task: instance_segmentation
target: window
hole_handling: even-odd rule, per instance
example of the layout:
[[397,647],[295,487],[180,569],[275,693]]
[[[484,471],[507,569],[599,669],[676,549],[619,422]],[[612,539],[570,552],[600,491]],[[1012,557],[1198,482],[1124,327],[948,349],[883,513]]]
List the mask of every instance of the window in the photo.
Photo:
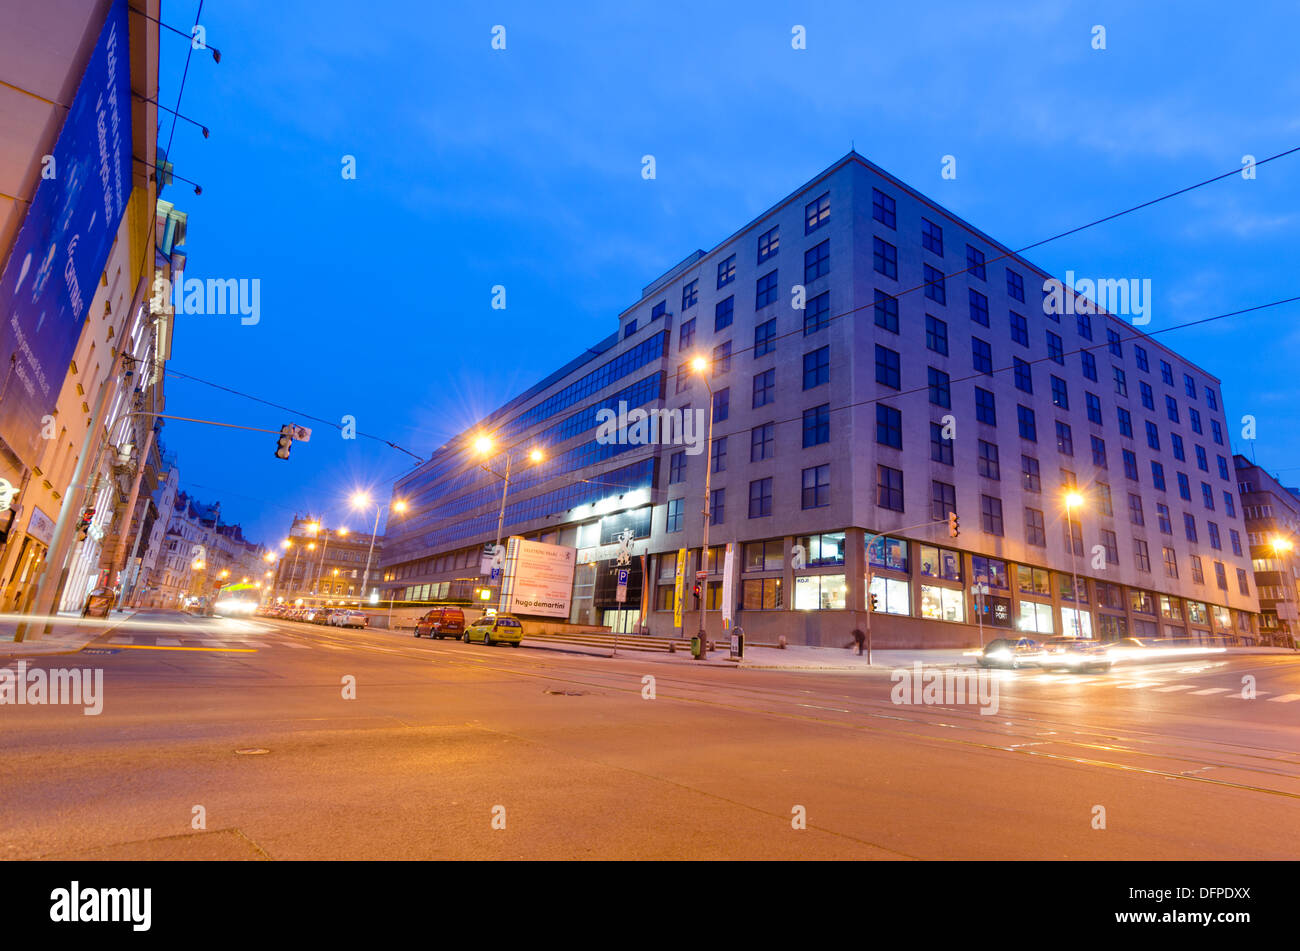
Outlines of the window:
[[1180,422],[1178,408],[1176,400],[1172,396],[1166,395],[1165,400],[1166,404],[1167,416],[1169,420],[1175,423]]
[[776,320],[773,318],[755,327],[753,351],[755,358],[774,352],[776,339]]
[[1101,542],[1105,551],[1106,561],[1106,566],[1114,566],[1118,567],[1119,559],[1116,532],[1106,529],[1100,529],[1100,536]]
[[693,345],[695,336],[696,324],[696,319],[692,318],[681,323],[679,330],[679,351],[690,349]]
[[902,471],[878,464],[877,506],[899,512],[904,510],[903,481],[903,475]]
[[878,444],[898,449],[902,449],[901,426],[901,411],[877,402],[876,407],[876,440]]
[[1123,449],[1122,453],[1124,469],[1126,477],[1132,481],[1139,481],[1139,477],[1136,458],[1135,454],[1131,450]]
[[899,311],[897,299],[877,288],[874,292],[875,296],[875,325],[894,333],[898,333],[899,325]]
[[712,445],[711,455],[712,473],[718,473],[726,470],[727,448],[727,437],[723,436],[714,439]]
[[1149,368],[1148,355],[1145,349],[1141,346],[1135,344],[1134,349],[1136,363],[1139,369],[1144,372],[1149,372]]
[[1196,408],[1189,408],[1189,418],[1192,431],[1196,434],[1203,435],[1200,413]]
[[1236,517],[1235,502],[1232,493],[1224,490],[1223,495],[1224,508],[1227,515],[1231,517]]
[[896,229],[896,204],[894,199],[873,187],[872,191],[873,207],[873,219],[891,229]]
[[1065,519],[1062,523],[1066,552],[1072,552],[1073,556],[1081,557],[1083,553],[1082,531],[1080,518],[1076,515]]
[[960,553],[956,551],[927,545],[920,545],[920,574],[924,576],[959,582],[962,580]]
[[821,277],[830,273],[829,238],[810,249],[805,254],[805,266],[804,283],[809,284]]
[[1205,526],[1205,530],[1210,534],[1210,547],[1218,551],[1223,551],[1223,542],[1219,540],[1219,526],[1217,522],[1206,521]]
[[779,250],[779,225],[764,233],[759,237],[757,263],[762,263],[777,254]]
[[825,346],[805,354],[803,360],[803,387],[805,391],[827,383],[829,379],[829,347]]
[[1017,405],[1017,411],[1019,435],[1023,439],[1036,442],[1036,423],[1034,411],[1031,409],[1022,405]]
[[1064,356],[1063,343],[1061,337],[1055,333],[1049,330],[1046,334],[1048,353],[1049,358],[1060,365],[1064,365]]
[[712,489],[710,493],[709,516],[710,525],[721,525],[725,520],[725,488]]
[[1121,368],[1112,366],[1115,391],[1120,396],[1127,396],[1127,386],[1125,373]]
[[750,482],[749,510],[748,515],[750,519],[770,516],[772,512],[772,478],[768,477]]
[[1002,503],[1000,499],[981,494],[981,515],[983,532],[996,536],[1003,536],[1003,520]]
[[829,463],[802,470],[802,509],[809,509],[827,506],[830,500]]
[[945,356],[949,353],[948,346],[947,322],[927,314],[926,319],[926,333],[927,349]]
[[[1246,573],[1244,569],[1239,568],[1236,570],[1239,592],[1245,596],[1249,596],[1250,592]],[[1249,621],[1244,612],[1238,612],[1239,624],[1239,628],[1244,631],[1248,629]]]
[[1008,295],[1013,299],[1024,302],[1024,288],[1022,276],[1017,272],[1007,267],[1006,271]]
[[1225,567],[1222,562],[1215,561],[1214,566],[1217,586],[1222,590],[1226,591],[1228,587],[1226,578]]
[[1173,455],[1177,461],[1185,461],[1186,457],[1183,439],[1179,434],[1170,432],[1170,438]]
[[1148,547],[1145,540],[1134,538],[1133,541],[1134,545],[1135,565],[1137,570],[1149,573],[1151,569]]
[[1068,387],[1064,380],[1054,375],[1050,377],[1053,405],[1065,410],[1069,409]]
[[1024,490],[1037,493],[1041,492],[1040,462],[1034,457],[1022,454],[1022,486]]
[[1202,471],[1208,472],[1208,461],[1206,452],[1203,446],[1195,446],[1197,459],[1197,467]]
[[1234,555],[1239,556],[1243,554],[1241,543],[1240,533],[1234,529],[1229,529],[1230,543]]
[[1183,473],[1177,473],[1177,478],[1179,486],[1179,494],[1181,498],[1187,501],[1191,501],[1190,484],[1187,475]]
[[1153,486],[1159,491],[1166,491],[1166,483],[1165,476],[1162,464],[1152,460],[1151,466]]
[[769,422],[755,427],[751,431],[751,447],[750,456],[751,462],[755,462],[770,458],[774,455],[774,423]]
[[714,392],[712,402],[712,419],[714,423],[725,421],[729,415],[729,388],[724,388]]
[[994,393],[978,387],[974,387],[975,395],[976,417],[979,422],[992,426],[997,426]]
[[823,329],[828,325],[830,317],[829,298],[829,292],[824,292],[807,302],[804,317],[804,335],[808,336]]
[[670,457],[669,477],[668,484],[670,485],[684,481],[686,465],[686,455],[685,451],[678,451],[673,453]]
[[1212,410],[1217,410],[1217,399],[1214,391],[1207,387],[1204,389],[1206,405]]
[[665,316],[666,312],[666,300],[658,303],[652,308],[651,315],[651,323]]
[[921,616],[928,619],[961,622],[965,621],[965,601],[963,592],[950,588],[931,585],[921,585]]
[[734,295],[726,298],[720,301],[715,304],[715,332],[720,331],[731,325],[733,321],[734,313]]
[[933,461],[948,465],[953,465],[953,441],[944,437],[944,427],[939,423],[931,422],[930,426],[931,436],[931,457]]
[[1144,526],[1144,515],[1141,497],[1130,492],[1129,496],[1130,520],[1133,525]]
[[967,273],[981,280],[986,280],[985,254],[980,250],[973,247],[968,244],[966,247],[967,257]]
[[1101,469],[1107,469],[1108,465],[1104,440],[1096,436],[1090,436],[1091,443],[1093,462],[1095,466]]
[[1214,502],[1213,491],[1207,483],[1202,482],[1201,485],[1203,497],[1203,504],[1206,509],[1214,511]]
[[1073,456],[1072,430],[1068,424],[1058,420],[1055,424],[1057,447],[1058,451],[1064,455]]
[[1159,530],[1163,534],[1172,535],[1172,525],[1169,508],[1165,503],[1156,503],[1155,508],[1156,508]]
[[943,256],[943,239],[942,228],[926,218],[922,218],[921,241],[923,248],[941,257]]
[[946,304],[946,292],[945,279],[942,271],[924,263],[923,268],[923,274],[925,285],[925,296],[930,299],[940,304]]
[[897,248],[893,245],[878,237],[873,237],[873,263],[875,271],[891,279],[897,279]]
[[1109,352],[1114,356],[1122,358],[1123,354],[1122,349],[1121,339],[1118,333],[1111,328],[1107,328],[1107,339]]
[[931,517],[932,521],[946,521],[948,513],[956,513],[955,488],[952,484],[939,481],[932,481]]
[[718,264],[717,273],[717,288],[720,289],[735,280],[736,272],[736,255],[733,254]]
[[979,439],[978,444],[978,455],[977,470],[979,475],[994,480],[1000,480],[999,450],[997,445]]
[[695,305],[698,301],[698,279],[695,279],[683,285],[682,296],[682,310],[684,313],[687,308]]
[[805,448],[829,442],[829,404],[824,404],[803,411],[803,447]]
[[1127,409],[1121,407],[1117,407],[1117,417],[1121,436],[1132,439],[1133,431],[1131,415]]
[[1141,402],[1144,408],[1154,411],[1155,407],[1153,392],[1152,387],[1144,381],[1140,381],[1139,386]]
[[940,406],[944,408],[951,408],[950,393],[950,379],[948,374],[933,367],[927,367],[929,399],[931,404]]
[[1027,506],[1024,510],[1025,515],[1026,543],[1038,547],[1047,547],[1044,518],[1042,511]]
[[992,356],[991,347],[988,342],[976,337],[972,337],[972,362],[974,370],[992,376]]
[[1171,548],[1167,547],[1162,547],[1162,558],[1164,565],[1166,576],[1172,579],[1179,578],[1175,551]]
[[1094,382],[1098,382],[1098,377],[1095,356],[1086,350],[1081,352],[1082,371],[1085,377]]
[[1192,577],[1195,584],[1204,584],[1204,578],[1201,560],[1198,556],[1193,555],[1188,557],[1192,568]]
[[1102,417],[1100,400],[1096,394],[1089,392],[1085,392],[1086,413],[1089,421],[1097,425],[1102,425]]
[[1150,448],[1156,451],[1160,451],[1160,444],[1158,430],[1156,424],[1148,420],[1145,424],[1147,441]]
[[637,322],[634,318],[624,327],[624,340],[630,337],[637,331]]
[[759,278],[756,283],[756,310],[773,303],[777,300],[778,292],[777,280],[778,274],[777,270],[774,270]]
[[876,382],[880,384],[897,390],[901,388],[900,371],[900,358],[898,352],[877,344],[875,348]]
[[1225,481],[1230,481],[1227,461],[1223,455],[1217,455],[1218,470],[1220,478]]
[[782,578],[756,578],[742,580],[742,605],[745,610],[774,610],[782,608],[783,604],[782,583]]
[[805,234],[810,234],[822,226],[829,220],[830,212],[830,204],[829,193],[827,192],[806,205],[805,212]]
[[728,340],[715,346],[713,350],[713,360],[711,374],[715,378],[729,372],[731,367],[731,358],[732,342]]
[[1184,513],[1184,521],[1185,535],[1188,541],[1195,543],[1199,542],[1195,518],[1189,513]]
[[1090,341],[1093,339],[1091,322],[1091,318],[1089,314],[1076,314],[1077,331],[1079,336]]
[[1026,318],[1022,315],[1015,312],[1011,311],[1009,315],[1011,337],[1014,342],[1028,348],[1029,344],[1028,328]]
[[775,368],[770,368],[753,376],[753,393],[752,408],[758,408],[773,402],[775,395]]
[[682,531],[684,499],[675,499],[669,500],[667,504],[666,530],[668,533]]
[[1016,388],[1024,392],[1032,394],[1033,390],[1031,368],[1029,363],[1018,357],[1013,357],[1013,367],[1014,383]]
[[1185,392],[1189,399],[1196,400],[1198,393],[1197,386],[1192,376],[1188,374],[1184,374]]
[[1211,423],[1212,437],[1214,442],[1220,446],[1224,445],[1223,433],[1221,425],[1218,420],[1211,419]]
[[1173,386],[1174,383],[1171,365],[1167,361],[1161,360],[1160,363],[1162,380],[1166,385]]
[[968,289],[970,312],[971,320],[985,327],[989,327],[989,319],[988,300],[986,296],[973,289]]

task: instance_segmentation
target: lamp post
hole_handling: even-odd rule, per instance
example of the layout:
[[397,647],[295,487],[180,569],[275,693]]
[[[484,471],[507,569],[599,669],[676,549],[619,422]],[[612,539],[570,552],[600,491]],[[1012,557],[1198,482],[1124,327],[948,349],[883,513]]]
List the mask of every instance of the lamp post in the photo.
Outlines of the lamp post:
[[1291,616],[1295,611],[1291,610],[1294,604],[1295,577],[1290,564],[1290,554],[1294,547],[1293,541],[1276,535],[1271,541],[1271,546],[1279,563],[1279,575],[1284,579],[1285,601],[1288,606],[1287,631],[1293,650],[1300,649],[1296,636],[1296,618]]
[[[501,451],[504,461],[504,474],[497,477],[502,478],[502,494],[497,525],[494,553],[500,548],[504,522],[504,514],[510,480],[512,452],[518,445],[507,447]],[[474,447],[479,456],[486,457],[493,453],[494,444],[491,438],[482,434],[475,440]],[[541,449],[535,447],[528,452],[529,461],[535,464],[541,463],[545,458]],[[492,472],[484,463],[480,465],[485,471]]]
[[708,381],[709,362],[704,356],[696,356],[691,362],[691,369],[700,376],[710,396],[707,409],[708,419],[705,458],[705,474],[702,516],[703,522],[701,560],[697,574],[702,586],[702,598],[699,610],[698,636],[700,643],[699,653],[696,659],[705,660],[708,650],[708,645],[705,628],[705,614],[708,597],[708,570],[711,488],[713,409],[714,393]]
[[1073,597],[1075,618],[1076,638],[1081,638],[1081,618],[1076,553],[1075,549],[1072,514],[1073,509],[1083,503],[1083,497],[1076,491],[1068,491],[1065,496],[1065,500],[1067,520],[1067,534],[1071,553],[1073,588]]
[[[382,506],[376,503],[375,512],[375,518],[360,591],[362,601],[364,601],[368,584],[368,579],[375,540],[377,533]],[[353,508],[362,509],[367,508],[371,501],[369,495],[363,491],[357,491],[352,498]],[[405,501],[398,500],[392,504],[393,510],[400,513],[405,511],[406,505]]]

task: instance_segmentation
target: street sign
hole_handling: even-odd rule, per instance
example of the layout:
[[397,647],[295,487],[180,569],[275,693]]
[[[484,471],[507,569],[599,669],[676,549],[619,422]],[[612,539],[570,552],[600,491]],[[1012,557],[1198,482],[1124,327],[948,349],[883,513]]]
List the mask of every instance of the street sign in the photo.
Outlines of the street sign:
[[496,567],[492,567],[490,573],[490,582],[493,586],[499,583],[502,568]]
[[629,576],[629,570],[625,568],[618,570],[616,596],[616,601],[620,603],[626,602]]

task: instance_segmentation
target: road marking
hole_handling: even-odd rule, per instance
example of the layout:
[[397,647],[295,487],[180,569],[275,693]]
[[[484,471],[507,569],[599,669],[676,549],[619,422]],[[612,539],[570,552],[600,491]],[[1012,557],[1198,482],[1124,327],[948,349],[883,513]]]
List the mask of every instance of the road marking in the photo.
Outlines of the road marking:
[[1140,689],[1159,685],[1162,682],[1156,681],[1139,681],[1141,682],[1136,682],[1121,684],[1117,685],[1119,689]]
[[1300,694],[1287,694],[1271,698],[1271,702],[1282,702],[1284,703],[1293,702],[1300,699]]
[[1239,692],[1231,695],[1232,697],[1240,699],[1253,699],[1259,697],[1271,692],[1267,691],[1256,691],[1254,697],[1248,698]]
[[129,645],[134,643],[134,637],[126,635],[116,635],[108,638],[107,643],[118,644],[124,644]]
[[1170,685],[1172,686],[1159,687],[1155,688],[1154,692],[1171,692],[1191,689],[1191,685]]
[[1229,688],[1209,688],[1200,690],[1193,691],[1192,695],[1201,696],[1211,695],[1215,694],[1228,692]]
[[161,646],[178,646],[182,643],[179,639],[158,637],[155,641],[156,645]]
[[199,647],[185,646],[167,646],[122,644],[116,646],[125,649],[184,651],[213,652],[242,652],[247,653],[256,652],[256,650],[236,648]]

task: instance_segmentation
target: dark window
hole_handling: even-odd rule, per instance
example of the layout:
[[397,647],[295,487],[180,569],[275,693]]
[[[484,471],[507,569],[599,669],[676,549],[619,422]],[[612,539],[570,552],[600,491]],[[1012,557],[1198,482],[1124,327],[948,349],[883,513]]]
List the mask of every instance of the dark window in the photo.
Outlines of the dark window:
[[1121,339],[1118,333],[1111,328],[1107,328],[1107,339],[1109,352],[1113,355],[1122,358],[1123,354],[1122,349]]
[[729,415],[729,388],[724,388],[714,392],[712,402],[712,418],[714,423],[725,421]]
[[805,254],[805,268],[804,283],[808,284],[821,277],[830,273],[829,238],[810,249]]
[[1149,448],[1158,451],[1160,450],[1160,445],[1158,428],[1155,423],[1149,420],[1145,422],[1146,435]]
[[1137,494],[1129,493],[1130,520],[1132,524],[1141,526],[1145,525],[1142,501]]
[[688,308],[695,305],[698,301],[698,278],[683,285],[682,296],[682,308],[683,312]]
[[947,323],[940,319],[926,314],[926,340],[928,349],[946,356],[949,352],[948,347]]
[[877,505],[882,508],[898,511],[904,511],[903,473],[899,470],[878,464]]
[[983,374],[992,375],[992,353],[990,344],[986,341],[976,337],[972,337],[972,361],[974,370]]
[[677,532],[682,530],[684,499],[673,499],[668,501],[666,509],[666,532]]
[[696,327],[696,319],[692,318],[683,322],[679,328],[679,351],[688,349],[693,346]]
[[974,389],[977,421],[993,426],[997,426],[995,400],[992,392],[976,386]]
[[873,219],[891,229],[896,229],[896,200],[873,187],[872,191],[873,203]]
[[1128,410],[1121,407],[1117,407],[1117,417],[1119,428],[1121,435],[1128,438],[1132,438],[1133,432],[1131,415]]
[[715,304],[715,332],[720,331],[731,325],[733,321],[734,311],[734,296],[730,296],[720,301]]
[[1107,469],[1108,465],[1104,440],[1096,436],[1090,436],[1094,466],[1103,469]]
[[768,477],[750,482],[749,513],[748,518],[766,517],[772,515],[772,478]]
[[669,480],[670,485],[684,481],[686,464],[686,455],[685,451],[679,451],[673,453],[670,457]]
[[1013,357],[1013,374],[1015,387],[1024,392],[1032,394],[1033,390],[1032,377],[1032,371],[1029,363],[1018,357]]
[[774,455],[774,423],[769,422],[755,427],[751,431],[751,462],[755,462],[770,458]]
[[921,240],[923,248],[941,257],[943,256],[943,239],[942,228],[928,219],[922,218]]
[[1072,430],[1068,424],[1058,420],[1055,425],[1058,452],[1068,456],[1073,456]]
[[803,389],[808,390],[828,382],[830,373],[829,364],[829,346],[818,349],[805,354],[803,364]]
[[1024,316],[1013,311],[1009,312],[1010,330],[1011,336],[1014,342],[1023,346],[1028,347],[1029,341],[1027,321]]
[[651,323],[665,316],[666,312],[666,301],[661,301],[652,307],[651,318]]
[[1008,295],[1017,301],[1024,302],[1024,293],[1023,278],[1019,273],[1007,268],[1006,270]]
[[804,335],[808,336],[828,326],[830,317],[829,298],[829,292],[824,292],[806,303],[804,319]]
[[1081,352],[1082,371],[1085,377],[1095,383],[1098,379],[1097,370],[1095,358],[1093,354],[1085,350]]
[[728,340],[715,346],[713,352],[713,361],[711,375],[716,378],[729,372],[731,367],[731,360],[732,342]]
[[989,327],[989,313],[987,297],[974,289],[968,289],[971,320],[985,327]]
[[946,521],[948,513],[956,513],[955,488],[952,484],[937,481],[932,481],[931,517],[932,521]]
[[1049,358],[1055,362],[1062,365],[1064,364],[1064,356],[1063,343],[1061,337],[1055,333],[1049,330],[1046,334],[1048,353]]
[[1136,365],[1142,372],[1149,372],[1149,368],[1148,355],[1145,349],[1139,345],[1135,345],[1134,349]]
[[1068,387],[1064,380],[1052,374],[1050,378],[1053,405],[1065,410],[1069,409]]
[[894,297],[877,288],[874,292],[875,298],[874,307],[875,325],[894,333],[899,333],[899,315],[898,300]]
[[1039,460],[1034,457],[1022,454],[1022,486],[1024,490],[1037,493],[1041,493],[1041,481]]
[[926,297],[935,301],[940,304],[946,304],[946,290],[944,274],[941,270],[934,268],[928,264],[924,264],[923,269]]
[[718,525],[723,523],[725,519],[725,488],[712,489],[710,493],[709,516],[710,525]]
[[1085,397],[1086,411],[1089,421],[1098,425],[1102,425],[1102,415],[1101,406],[1099,398],[1096,394],[1085,391]]
[[1139,477],[1135,453],[1129,450],[1123,448],[1122,452],[1125,475],[1129,479],[1133,481],[1139,481]]
[[830,498],[829,463],[802,470],[802,509],[808,509],[829,506]]
[[1020,437],[1023,439],[1036,442],[1036,423],[1034,411],[1030,408],[1019,404],[1017,408],[1018,428]]
[[898,352],[877,344],[875,348],[876,382],[894,389],[901,389],[900,368],[900,358]]
[[1000,480],[1000,471],[998,446],[983,440],[978,440],[978,456],[977,469],[979,475],[994,480]]
[[1162,382],[1171,387],[1174,383],[1171,365],[1166,361],[1160,360]]
[[1076,317],[1078,335],[1090,341],[1093,339],[1090,314],[1078,314]]
[[1166,483],[1165,476],[1162,464],[1152,460],[1151,465],[1153,487],[1159,491],[1166,491]]
[[1144,408],[1154,411],[1155,407],[1154,397],[1152,387],[1146,381],[1139,381],[1140,400]]
[[773,402],[775,397],[775,368],[770,368],[753,376],[753,393],[752,408],[757,408]]
[[727,450],[727,437],[718,437],[713,440],[711,456],[713,473],[718,473],[726,470]]
[[901,424],[901,413],[897,409],[878,403],[876,407],[876,443],[898,449],[902,449]]
[[777,300],[778,292],[778,272],[774,270],[756,280],[756,310],[773,303]]
[[932,367],[928,367],[928,386],[930,403],[946,408],[951,408],[949,375],[945,372]]
[[759,357],[774,351],[776,342],[776,320],[773,318],[756,326],[754,338],[754,357]]
[[1046,547],[1046,536],[1043,512],[1027,506],[1024,510],[1025,514],[1026,538],[1027,544],[1039,547]]
[[953,465],[953,441],[944,437],[944,427],[941,423],[931,422],[930,426],[931,438],[931,457],[933,461],[948,465]]
[[981,280],[986,280],[985,256],[982,251],[967,244],[967,272],[973,276]]
[[984,532],[996,536],[1004,535],[1003,526],[1003,520],[1002,503],[1000,499],[981,494],[981,507],[982,527]]
[[873,262],[875,271],[893,279],[897,280],[897,248],[893,245],[878,237],[873,237]]
[[1115,391],[1120,396],[1127,396],[1127,388],[1126,375],[1122,368],[1112,366],[1113,372]]
[[1169,420],[1176,423],[1180,422],[1179,414],[1176,399],[1172,396],[1166,395],[1165,400],[1166,404],[1167,416]]
[[803,434],[802,443],[804,448],[829,442],[829,404],[824,404],[803,411]]

